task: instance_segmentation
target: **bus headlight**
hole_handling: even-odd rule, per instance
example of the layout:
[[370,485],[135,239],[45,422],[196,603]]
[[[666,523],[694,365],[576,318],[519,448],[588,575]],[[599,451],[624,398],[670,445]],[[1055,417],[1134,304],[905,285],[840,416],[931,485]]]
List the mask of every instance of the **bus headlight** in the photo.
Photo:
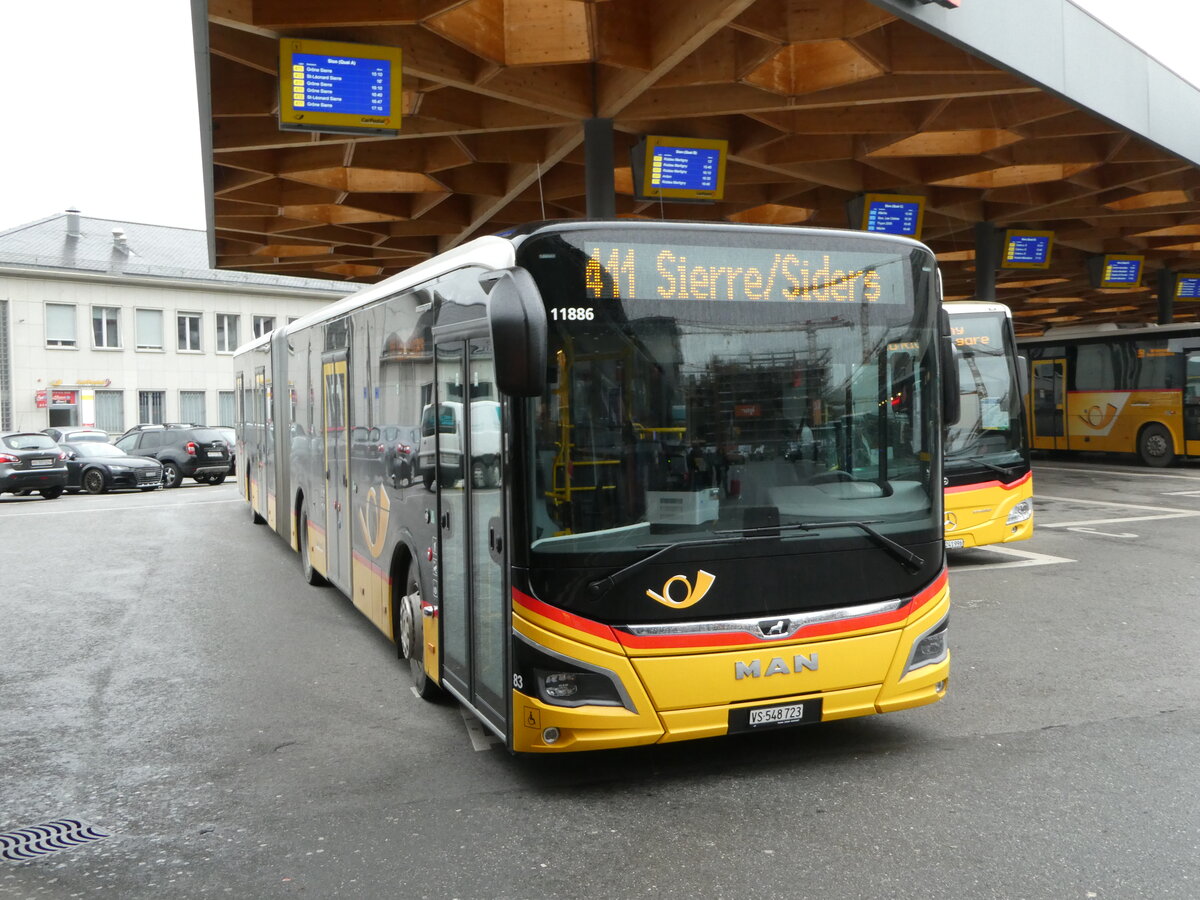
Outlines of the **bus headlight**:
[[576,671],[547,671],[538,669],[536,673],[539,697],[545,702],[561,706],[598,705],[623,706],[623,702],[611,679],[599,673]]
[[1006,524],[1011,525],[1026,521],[1033,515],[1033,503],[1032,499],[1025,499],[1015,505],[1009,513],[1006,520]]
[[948,617],[943,619],[929,631],[919,637],[914,643],[904,671],[905,675],[917,669],[940,662],[947,658],[948,652],[947,632],[948,628]]

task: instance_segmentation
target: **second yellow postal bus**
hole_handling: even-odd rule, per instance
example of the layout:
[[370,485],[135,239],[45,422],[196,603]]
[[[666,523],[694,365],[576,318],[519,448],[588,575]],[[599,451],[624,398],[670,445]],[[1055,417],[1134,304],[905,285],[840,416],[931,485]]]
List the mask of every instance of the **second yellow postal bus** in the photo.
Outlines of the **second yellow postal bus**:
[[949,426],[944,451],[945,511],[945,537],[948,549],[968,548],[1028,539],[1033,533],[1033,482],[1024,400],[1028,373],[1023,359],[1018,358],[1010,308],[995,302],[964,301],[945,304],[959,361],[960,413],[958,421]]
[[1020,345],[1032,366],[1032,447],[1039,452],[1094,451],[1136,455],[1146,466],[1166,467],[1180,457],[1200,457],[1200,326],[1193,324],[1149,325],[1132,329],[1108,325],[1052,329],[1039,338],[1021,338]]
[[947,691],[949,598],[942,531],[942,432],[960,398],[934,256],[916,241],[891,236],[811,229],[623,221],[542,223],[469,242],[239,349],[239,479],[254,521],[267,523],[296,550],[310,583],[332,582],[398,648],[422,697],[450,693],[514,751],[537,753],[620,747],[749,732],[894,711],[936,702]]

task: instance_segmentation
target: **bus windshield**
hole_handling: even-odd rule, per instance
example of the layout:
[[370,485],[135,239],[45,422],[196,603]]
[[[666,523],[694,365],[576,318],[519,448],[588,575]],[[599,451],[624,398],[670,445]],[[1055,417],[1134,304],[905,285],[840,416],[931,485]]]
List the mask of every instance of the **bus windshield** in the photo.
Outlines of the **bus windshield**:
[[949,427],[944,448],[944,464],[948,476],[956,470],[994,466],[1011,466],[1025,461],[1025,424],[1016,379],[1014,360],[1016,351],[1008,339],[1005,316],[1000,313],[954,313],[951,318],[952,332],[958,350],[961,399],[961,413],[958,422]]
[[548,388],[529,408],[528,538],[535,554],[620,552],[806,523],[866,522],[882,534],[936,529],[932,461],[938,419],[932,374],[936,349],[932,258],[925,250],[859,236],[783,230],[754,233],[675,229],[649,232],[569,231],[530,238],[518,258],[537,280],[550,322]]

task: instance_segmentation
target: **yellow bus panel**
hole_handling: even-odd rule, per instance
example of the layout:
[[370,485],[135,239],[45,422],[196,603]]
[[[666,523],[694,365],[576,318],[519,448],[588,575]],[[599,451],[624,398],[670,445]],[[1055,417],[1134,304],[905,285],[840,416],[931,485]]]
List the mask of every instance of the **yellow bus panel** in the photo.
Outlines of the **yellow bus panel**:
[[1033,498],[1033,473],[1027,473],[1023,478],[1009,485],[996,481],[945,489],[945,539],[949,541],[962,540],[961,547],[966,548],[1025,540],[1033,535],[1033,514],[1020,521],[1009,524],[1008,519],[1018,505]]

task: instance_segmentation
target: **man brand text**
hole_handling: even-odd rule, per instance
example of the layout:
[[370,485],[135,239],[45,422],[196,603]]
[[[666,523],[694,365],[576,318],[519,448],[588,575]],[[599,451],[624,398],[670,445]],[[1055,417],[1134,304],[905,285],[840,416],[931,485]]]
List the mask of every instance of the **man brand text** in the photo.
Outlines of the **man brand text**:
[[764,671],[762,661],[757,659],[747,663],[739,661],[735,662],[735,679],[768,677],[773,675],[799,673],[804,670],[816,671],[818,667],[818,655],[815,653],[808,656],[798,654],[794,656],[790,668],[785,659],[778,657],[772,658]]

